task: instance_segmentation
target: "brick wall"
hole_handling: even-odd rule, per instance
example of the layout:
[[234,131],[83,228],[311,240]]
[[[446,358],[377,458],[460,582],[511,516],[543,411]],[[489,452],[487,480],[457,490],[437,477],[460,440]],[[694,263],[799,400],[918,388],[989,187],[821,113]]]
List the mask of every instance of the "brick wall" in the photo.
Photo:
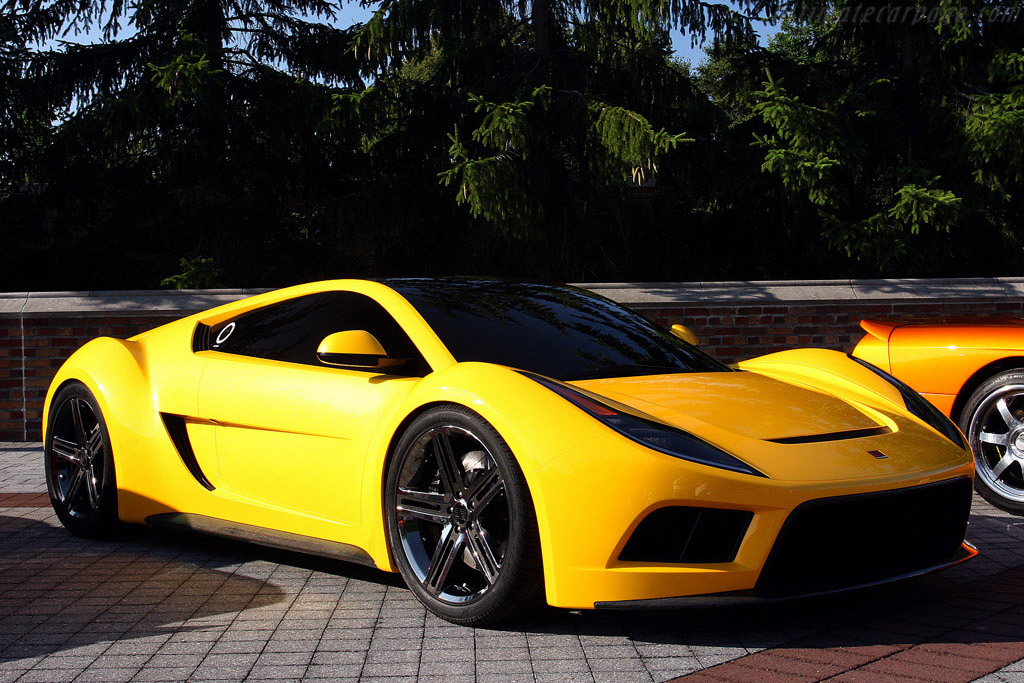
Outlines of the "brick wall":
[[641,310],[647,317],[664,326],[680,322],[692,327],[698,335],[701,347],[719,359],[729,363],[759,355],[796,347],[816,347],[850,351],[864,334],[858,323],[865,318],[913,317],[918,318],[951,316],[960,317],[991,316],[1024,318],[1024,300],[1017,302],[970,302],[958,301],[939,303],[858,304],[854,302],[844,305],[815,303],[809,304],[754,306],[747,305],[702,307],[660,307]]
[[[22,339],[20,325],[0,329],[0,340],[13,340],[13,345],[4,347],[4,352],[13,351],[13,354],[0,356],[0,376],[4,376],[3,385],[5,393],[9,385],[14,387],[16,395],[0,398],[0,440],[40,440],[42,407],[50,381],[63,362],[80,346],[91,339],[102,336],[126,338],[170,321],[180,316],[135,316],[113,315],[109,317],[76,317],[56,316],[24,317],[24,335]],[[8,374],[14,379],[12,385],[7,383]]]
[[[590,284],[585,286],[635,309],[664,326],[681,321],[695,330],[703,348],[726,363],[787,348],[811,346],[849,351],[862,335],[858,323],[864,317],[1008,316],[1024,318],[1024,279],[1002,279],[925,281],[842,281],[787,283],[694,283]],[[60,364],[78,347],[97,336],[126,337],[196,311],[251,294],[256,290],[223,290],[212,292],[102,292],[94,293],[0,294],[0,441],[40,440],[41,410],[47,387]]]

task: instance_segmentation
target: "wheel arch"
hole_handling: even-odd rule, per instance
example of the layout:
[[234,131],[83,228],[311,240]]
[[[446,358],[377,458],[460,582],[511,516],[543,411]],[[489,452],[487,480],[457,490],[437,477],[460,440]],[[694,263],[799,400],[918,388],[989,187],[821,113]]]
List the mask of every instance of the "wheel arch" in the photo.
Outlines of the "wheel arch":
[[52,406],[52,401],[63,389],[72,384],[80,384],[89,389],[91,393],[95,396],[95,392],[88,383],[84,381],[77,376],[68,376],[58,383],[55,379],[48,392],[47,398],[44,403],[42,418],[42,433],[44,444],[48,437],[49,423],[49,419]]
[[478,362],[464,362],[427,376],[396,410],[376,445],[372,446],[364,481],[364,519],[367,531],[367,549],[381,570],[396,571],[385,537],[383,500],[387,468],[401,435],[411,422],[431,408],[445,404],[458,405],[473,412],[495,429],[509,447],[525,478],[536,516],[541,548],[545,585],[551,590],[554,573],[547,570],[552,557],[552,517],[562,513],[552,506],[545,494],[545,465],[596,437],[603,429],[593,418],[545,387],[511,368]]
[[402,419],[392,433],[386,448],[382,465],[383,476],[380,481],[380,503],[383,510],[387,474],[398,443],[411,423],[421,415],[433,408],[448,405],[457,405],[461,407],[469,408],[461,404],[450,401],[434,400],[417,406]]
[[130,486],[133,478],[131,454],[141,436],[159,434],[162,427],[155,407],[147,411],[146,406],[153,406],[153,397],[147,376],[144,345],[138,342],[102,337],[90,341],[72,354],[59,369],[51,382],[44,402],[42,427],[44,444],[49,435],[49,424],[53,401],[58,392],[70,383],[77,382],[85,386],[97,401],[106,425],[119,488]]
[[959,426],[961,414],[968,400],[981,384],[998,374],[1011,370],[1024,370],[1024,355],[1004,357],[988,363],[976,370],[962,385],[957,394],[950,412],[950,418]]
[[85,385],[98,401],[106,419],[110,419],[108,413],[118,412],[120,401],[111,400],[115,392],[111,391],[114,387],[130,392],[140,381],[145,382],[143,350],[140,343],[105,337],[100,337],[90,341],[74,352],[60,367],[51,382],[45,398],[42,415],[44,438],[47,430],[52,402],[57,393],[72,381]]

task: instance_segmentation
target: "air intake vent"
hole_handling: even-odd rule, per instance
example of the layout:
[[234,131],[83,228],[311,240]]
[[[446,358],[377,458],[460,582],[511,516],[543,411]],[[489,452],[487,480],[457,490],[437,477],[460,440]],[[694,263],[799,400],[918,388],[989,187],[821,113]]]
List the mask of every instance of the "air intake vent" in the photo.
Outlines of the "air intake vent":
[[791,513],[776,541],[754,589],[762,597],[777,597],[835,590],[897,577],[950,561],[959,550],[964,539],[972,500],[972,488],[970,479],[961,478],[939,483],[873,493],[819,499],[802,504]]
[[753,515],[750,511],[677,506],[657,509],[644,518],[633,533],[618,558],[623,561],[670,563],[720,563],[733,561]]
[[177,415],[165,413],[160,413],[169,435],[184,465],[196,481],[211,492],[216,489],[206,477],[199,465],[189,439],[187,431],[187,426],[184,417]]
[[891,429],[882,425],[881,427],[850,430],[821,434],[767,439],[767,441],[780,444],[796,444],[813,443],[864,438],[872,436],[883,435],[891,433]]
[[192,348],[193,352],[197,352],[209,350],[210,346],[210,337],[211,327],[200,322],[193,333]]

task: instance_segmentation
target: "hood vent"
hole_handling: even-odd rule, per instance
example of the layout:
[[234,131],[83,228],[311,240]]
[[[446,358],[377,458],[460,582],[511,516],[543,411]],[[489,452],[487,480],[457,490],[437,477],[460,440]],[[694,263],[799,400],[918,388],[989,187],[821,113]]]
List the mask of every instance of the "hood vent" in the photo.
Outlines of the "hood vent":
[[818,443],[823,442],[854,439],[887,434],[891,432],[891,428],[884,426],[874,428],[858,429],[827,433],[823,434],[765,439],[765,440],[773,443],[790,445],[795,444]]

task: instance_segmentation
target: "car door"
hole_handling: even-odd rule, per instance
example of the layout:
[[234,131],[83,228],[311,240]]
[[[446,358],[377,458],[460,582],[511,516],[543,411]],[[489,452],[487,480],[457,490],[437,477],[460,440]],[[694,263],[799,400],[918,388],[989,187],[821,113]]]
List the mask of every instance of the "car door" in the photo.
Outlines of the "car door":
[[[428,368],[410,339],[380,304],[364,294],[337,291],[316,293],[272,304],[223,322],[210,329],[206,366],[199,389],[199,416],[214,426],[218,470],[211,475],[217,488],[260,505],[351,524],[360,524],[362,470],[367,448],[381,417],[392,411]],[[331,333],[358,328],[373,333],[390,357],[408,358],[409,362],[385,375],[372,369],[362,370],[327,366],[318,360],[315,352],[321,340]]]

